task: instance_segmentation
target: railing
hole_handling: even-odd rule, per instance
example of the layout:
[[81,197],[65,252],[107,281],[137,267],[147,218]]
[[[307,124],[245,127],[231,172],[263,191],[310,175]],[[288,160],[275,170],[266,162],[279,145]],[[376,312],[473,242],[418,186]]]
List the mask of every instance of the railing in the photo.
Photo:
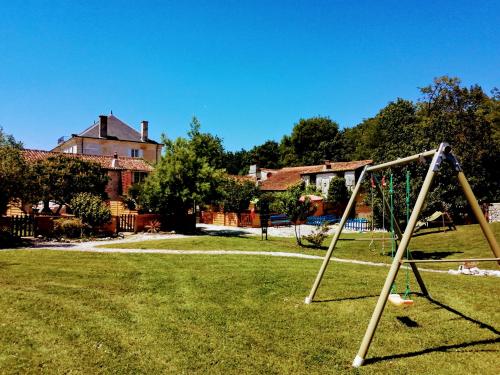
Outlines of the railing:
[[133,215],[129,214],[127,215],[120,215],[119,218],[118,227],[118,231],[123,232],[134,232],[135,230],[136,219],[136,215]]
[[369,222],[367,219],[363,218],[355,218],[353,219],[348,219],[344,227],[347,229],[359,231],[368,231],[370,230],[369,226]]
[[35,223],[33,215],[17,215],[11,217],[11,221],[10,230],[11,234],[20,237],[31,237],[35,235]]

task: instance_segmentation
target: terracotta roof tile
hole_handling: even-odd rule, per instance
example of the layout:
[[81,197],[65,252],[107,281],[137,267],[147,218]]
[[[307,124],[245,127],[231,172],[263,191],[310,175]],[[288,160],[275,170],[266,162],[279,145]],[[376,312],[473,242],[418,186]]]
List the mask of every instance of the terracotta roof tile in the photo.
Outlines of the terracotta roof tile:
[[142,159],[127,157],[118,157],[118,167],[113,167],[112,164],[113,156],[96,155],[80,154],[64,153],[40,150],[24,149],[22,152],[25,159],[29,164],[52,156],[63,155],[67,157],[73,157],[88,161],[94,162],[99,164],[104,168],[110,170],[126,170],[151,172],[154,168],[148,163]]
[[[351,171],[372,163],[372,160],[359,160],[361,161],[341,162],[332,162],[325,164],[308,166],[288,167],[272,172],[270,176],[260,184],[260,189],[264,191],[282,191],[295,184],[301,181],[301,175],[327,173],[332,172]],[[330,169],[327,169],[326,165],[330,165]]]

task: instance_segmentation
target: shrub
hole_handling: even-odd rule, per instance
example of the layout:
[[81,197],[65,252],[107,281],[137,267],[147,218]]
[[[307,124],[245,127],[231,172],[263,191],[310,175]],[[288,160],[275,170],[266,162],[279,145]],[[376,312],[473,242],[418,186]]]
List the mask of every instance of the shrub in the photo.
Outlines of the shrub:
[[109,208],[99,196],[88,193],[78,193],[71,201],[70,206],[76,217],[80,218],[83,223],[88,225],[92,228],[108,223],[111,218],[111,212]]
[[336,177],[331,180],[328,191],[327,200],[328,202],[341,204],[347,202],[349,198],[349,194],[348,190],[346,186],[346,181],[344,178]]
[[54,220],[54,234],[56,237],[77,238],[81,237],[83,232],[87,227],[80,219],[76,218],[60,218]]
[[314,246],[317,247],[321,247],[322,244],[327,237],[328,235],[328,229],[329,231],[328,223],[324,222],[321,226],[319,226],[309,235],[303,236],[304,239],[309,242]]
[[9,232],[0,228],[0,248],[12,248],[19,247],[25,245],[25,241],[24,241],[20,238],[13,235]]

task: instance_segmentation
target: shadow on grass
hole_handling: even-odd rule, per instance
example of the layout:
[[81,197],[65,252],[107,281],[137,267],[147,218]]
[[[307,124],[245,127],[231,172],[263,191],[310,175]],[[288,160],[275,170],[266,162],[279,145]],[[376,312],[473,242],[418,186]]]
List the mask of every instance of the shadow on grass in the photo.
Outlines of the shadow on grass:
[[[387,356],[370,358],[366,360],[366,364],[379,362],[397,359],[414,357],[435,352],[444,352],[455,349],[461,349],[471,347],[478,345],[500,343],[500,337],[497,338],[466,342],[452,345],[443,345],[412,352],[389,355]],[[486,329],[496,335],[500,335],[500,332],[494,327],[490,325],[468,316],[461,312],[432,298],[427,296],[429,302],[454,314],[463,319],[479,326],[479,328]],[[405,324],[402,320],[406,320],[405,317],[398,317],[397,319]],[[500,350],[487,350],[490,351],[500,351]],[[413,322],[411,319],[407,318],[409,320]]]
[[[418,260],[427,259],[436,260],[443,259],[452,255],[457,254],[463,254],[463,252],[461,251],[439,251],[427,252],[419,250],[411,250],[411,255],[413,259]],[[390,256],[390,253],[386,255]]]
[[367,295],[363,296],[359,296],[349,297],[330,299],[320,300],[315,300],[311,302],[313,303],[320,303],[333,302],[337,302],[351,300],[357,300],[370,298],[379,297],[379,295]]
[[[393,359],[409,358],[431,353],[438,352],[446,352],[450,350],[466,348],[474,346],[479,345],[491,344],[500,343],[500,338],[496,338],[494,339],[487,339],[462,343],[458,344],[450,345],[444,345],[431,348],[424,349],[419,351],[404,353],[396,354],[382,357],[378,357],[370,358],[366,359],[365,364],[371,364],[384,361],[395,360]],[[494,351],[498,352],[500,350],[487,350],[490,351]]]
[[455,230],[447,228],[444,230],[443,231],[442,226],[441,228],[437,228],[433,230],[429,230],[422,232],[415,233],[411,236],[414,237],[418,237],[433,234],[442,233],[446,233]]
[[10,266],[20,265],[21,263],[2,262],[0,262],[0,269],[4,269]]
[[205,235],[219,237],[232,237],[247,238],[250,234],[247,232],[240,230],[229,230],[225,229],[217,230],[213,230],[201,229],[195,234],[201,235]]
[[396,319],[407,327],[412,328],[416,328],[420,326],[417,322],[410,318],[406,316],[400,316],[396,317]]
[[499,331],[494,327],[478,320],[470,317],[453,308],[438,301],[430,297],[426,297],[431,303],[436,305],[452,313],[457,315],[461,318],[470,322],[476,324],[481,328],[486,329],[493,333],[497,335],[500,335],[500,331]]

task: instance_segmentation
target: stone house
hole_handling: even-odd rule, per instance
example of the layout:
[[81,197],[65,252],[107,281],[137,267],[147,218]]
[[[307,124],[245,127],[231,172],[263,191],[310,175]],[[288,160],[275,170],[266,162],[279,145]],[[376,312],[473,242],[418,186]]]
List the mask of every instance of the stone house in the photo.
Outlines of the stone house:
[[254,177],[262,191],[284,191],[289,187],[296,184],[302,180],[308,185],[312,184],[326,197],[331,180],[337,177],[343,177],[346,181],[346,186],[350,192],[354,187],[363,167],[372,163],[372,160],[359,160],[361,161],[339,162],[335,162],[325,161],[325,163],[320,165],[289,167],[275,170],[271,169],[259,169],[255,166],[251,166],[249,175]]
[[65,140],[64,137],[59,138],[57,146],[52,149],[53,152],[59,152],[73,154],[96,155],[113,155],[117,153],[118,157],[142,158],[148,162],[154,164],[160,159],[161,154],[162,144],[150,139],[148,135],[149,126],[148,121],[142,121],[140,125],[140,131],[135,130],[112,114],[108,115],[100,115],[99,120],[80,133],[72,135],[69,139]]
[[[318,165],[291,167],[279,169],[260,169],[255,166],[251,166],[249,176],[253,177],[262,191],[273,192],[285,191],[288,188],[302,181],[307,185],[314,185],[324,198],[326,198],[331,181],[335,178],[340,177],[344,178],[348,191],[352,191],[357,181],[364,166],[371,164],[373,160],[358,160],[360,161],[338,162],[325,161],[324,164]],[[364,196],[361,193],[356,199],[356,215],[361,216],[368,216],[372,210],[363,203]]]
[[[65,157],[72,157],[96,163],[106,170],[109,178],[106,188],[109,200],[109,204],[113,215],[117,216],[126,213],[136,213],[129,210],[123,203],[121,198],[132,184],[143,181],[146,176],[154,170],[151,164],[140,158],[112,156],[106,155],[92,155],[69,153],[65,153]],[[30,164],[43,159],[62,154],[60,152],[25,149],[21,152],[26,161]],[[7,209],[7,215],[15,215],[24,213],[20,206],[12,205]]]

